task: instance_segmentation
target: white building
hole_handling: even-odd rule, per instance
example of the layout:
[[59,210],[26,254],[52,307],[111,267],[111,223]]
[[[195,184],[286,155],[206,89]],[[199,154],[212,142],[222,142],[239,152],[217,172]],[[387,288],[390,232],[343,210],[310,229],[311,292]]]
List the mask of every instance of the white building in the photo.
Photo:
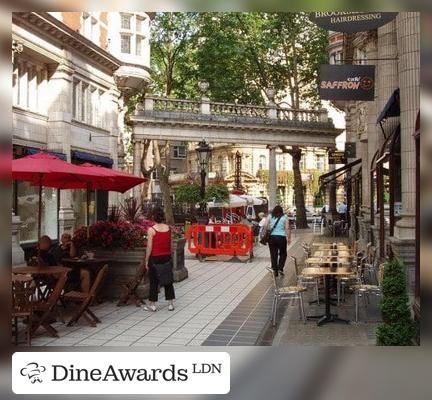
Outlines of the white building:
[[[143,13],[95,12],[13,12],[12,23],[13,55],[13,143],[14,157],[19,157],[36,152],[41,149],[56,153],[61,157],[73,163],[89,162],[115,168],[122,168],[124,100],[131,94],[144,88],[149,83],[150,47],[150,15]],[[85,222],[85,191],[56,190],[45,188],[43,192],[43,207],[42,232],[55,239],[64,231],[71,231]],[[20,244],[33,243],[37,240],[37,189],[24,182],[14,182],[13,211],[21,220]],[[90,216],[93,221],[106,215],[108,204],[116,203],[118,195],[114,193],[99,192],[92,194]]]

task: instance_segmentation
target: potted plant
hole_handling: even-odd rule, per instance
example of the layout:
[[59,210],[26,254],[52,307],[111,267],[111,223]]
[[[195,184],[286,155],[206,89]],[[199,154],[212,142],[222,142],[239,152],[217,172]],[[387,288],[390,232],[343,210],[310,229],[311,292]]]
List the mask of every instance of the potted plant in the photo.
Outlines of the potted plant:
[[393,258],[387,261],[384,267],[384,272],[382,284],[382,288],[383,298],[381,304],[381,309],[383,322],[377,329],[376,333],[378,345],[387,346],[408,346],[413,344],[413,339],[416,333],[416,329],[411,314],[406,287],[406,279],[405,268],[398,258]]
[[[105,258],[110,260],[109,271],[101,290],[102,297],[112,300],[118,298],[124,290],[122,286],[135,276],[137,270],[144,259],[147,234],[147,229],[142,225],[121,220],[117,221],[99,221],[89,227],[89,233],[87,238],[87,227],[81,227],[75,231],[73,239],[75,245],[80,251],[85,250],[90,250],[94,251],[96,257]],[[149,285],[145,278],[139,287],[138,292],[143,297],[148,296]]]

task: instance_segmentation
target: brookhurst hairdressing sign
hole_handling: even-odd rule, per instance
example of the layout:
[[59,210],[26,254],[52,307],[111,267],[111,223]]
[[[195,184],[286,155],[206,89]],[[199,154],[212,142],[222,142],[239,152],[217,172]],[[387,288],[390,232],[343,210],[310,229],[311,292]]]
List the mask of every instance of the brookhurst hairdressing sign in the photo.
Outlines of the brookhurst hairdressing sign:
[[398,13],[396,12],[315,12],[310,14],[310,19],[319,26],[330,31],[350,33],[372,30],[384,25],[393,20]]
[[371,65],[321,65],[320,69],[319,84],[319,90],[320,98],[324,100],[356,100],[373,101],[375,90],[375,66]]

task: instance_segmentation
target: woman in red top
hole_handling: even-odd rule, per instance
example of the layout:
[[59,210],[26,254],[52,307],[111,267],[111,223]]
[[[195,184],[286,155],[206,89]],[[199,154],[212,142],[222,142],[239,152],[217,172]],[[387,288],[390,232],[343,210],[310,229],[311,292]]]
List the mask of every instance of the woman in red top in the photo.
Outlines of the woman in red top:
[[[150,291],[149,298],[150,304],[145,306],[144,309],[148,311],[157,311],[155,303],[158,301],[158,291],[159,284],[156,272],[152,264],[164,264],[171,260],[171,231],[169,226],[164,223],[165,217],[163,210],[159,207],[156,207],[152,212],[151,219],[155,222],[154,226],[148,229],[148,235],[146,253],[145,264],[149,275]],[[165,285],[165,297],[169,304],[168,308],[169,312],[174,310],[173,300],[175,299],[175,294],[173,284]]]

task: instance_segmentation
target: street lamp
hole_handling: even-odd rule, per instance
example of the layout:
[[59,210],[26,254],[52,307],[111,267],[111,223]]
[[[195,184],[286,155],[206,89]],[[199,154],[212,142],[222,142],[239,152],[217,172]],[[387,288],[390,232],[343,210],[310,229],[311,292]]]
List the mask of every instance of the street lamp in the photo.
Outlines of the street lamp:
[[[204,200],[205,194],[205,185],[206,173],[210,155],[212,149],[210,147],[208,143],[204,139],[198,143],[198,147],[196,149],[197,154],[198,158],[198,163],[201,179],[200,195],[202,200]],[[203,206],[202,209],[203,212]]]

